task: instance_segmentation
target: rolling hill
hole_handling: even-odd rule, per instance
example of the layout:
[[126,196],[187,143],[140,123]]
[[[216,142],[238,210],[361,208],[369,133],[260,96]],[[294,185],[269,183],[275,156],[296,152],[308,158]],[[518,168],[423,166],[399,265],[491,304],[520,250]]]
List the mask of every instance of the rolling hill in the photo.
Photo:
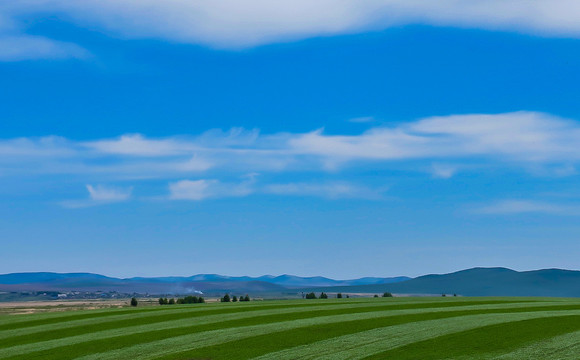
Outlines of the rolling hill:
[[212,274],[201,274],[188,277],[170,277],[148,278],[139,277],[123,279],[88,273],[19,273],[0,275],[0,291],[115,291],[125,293],[174,294],[186,294],[198,292],[209,293],[238,292],[265,293],[295,293],[315,291],[373,294],[380,294],[386,291],[397,294],[429,295],[456,294],[463,296],[539,296],[562,297],[580,297],[580,271],[549,269],[520,272],[505,268],[473,268],[448,274],[422,276],[412,279],[406,277],[386,278],[365,278],[349,280],[336,280],[323,277],[301,277],[290,275],[251,277],[246,276],[234,277]]
[[35,273],[16,273],[0,275],[0,291],[9,291],[13,292],[24,291],[112,291],[127,293],[176,294],[186,294],[198,292],[220,293],[225,292],[286,292],[290,289],[309,286],[347,286],[361,284],[391,283],[410,279],[406,277],[386,278],[366,278],[350,280],[336,280],[323,277],[301,277],[290,275],[251,277],[246,276],[234,277],[212,274],[200,274],[188,277],[164,277],[150,278],[138,277],[122,279],[89,273],[63,273],[37,272]]
[[473,268],[448,274],[422,276],[402,282],[390,284],[309,288],[301,289],[301,291],[316,291],[354,293],[374,293],[379,294],[387,291],[397,294],[427,294],[431,295],[444,294],[456,294],[464,296],[538,296],[561,297],[580,297],[580,271],[576,271],[556,269],[549,269],[520,272],[505,268]]

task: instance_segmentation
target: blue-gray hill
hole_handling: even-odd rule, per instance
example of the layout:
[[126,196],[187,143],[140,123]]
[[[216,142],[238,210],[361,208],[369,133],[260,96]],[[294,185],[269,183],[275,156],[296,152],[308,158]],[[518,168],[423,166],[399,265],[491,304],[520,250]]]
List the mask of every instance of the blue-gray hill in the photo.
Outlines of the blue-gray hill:
[[456,294],[464,296],[536,296],[559,297],[580,297],[580,271],[576,271],[556,269],[549,269],[520,272],[505,268],[473,268],[448,274],[436,275],[426,275],[402,282],[390,284],[330,287],[301,289],[305,291],[318,291],[333,292],[381,294],[386,291],[397,294]]
[[197,291],[208,292],[285,292],[289,289],[302,287],[325,286],[344,286],[362,284],[390,283],[407,280],[407,277],[384,278],[366,278],[350,280],[336,280],[323,277],[300,277],[291,275],[251,277],[245,276],[235,277],[212,274],[200,274],[187,277],[160,277],[152,278],[138,277],[121,279],[90,273],[62,273],[36,272],[34,273],[16,273],[0,275],[0,291],[109,291],[115,291],[125,293],[176,294],[185,294]]

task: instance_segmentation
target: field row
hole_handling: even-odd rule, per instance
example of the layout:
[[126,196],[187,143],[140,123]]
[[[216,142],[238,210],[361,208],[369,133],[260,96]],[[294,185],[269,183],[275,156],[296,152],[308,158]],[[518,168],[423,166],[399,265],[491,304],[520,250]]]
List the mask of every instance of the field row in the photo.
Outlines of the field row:
[[555,299],[468,299],[464,298],[432,299],[378,299],[315,300],[183,305],[179,306],[117,309],[0,317],[0,359],[194,359],[199,358],[224,359],[234,357],[238,359],[260,358],[265,359],[351,359],[373,358],[420,359],[472,358],[475,353],[481,358],[527,359],[541,353],[557,354],[563,359],[574,359],[571,354],[580,344],[578,333],[580,329],[580,301]]

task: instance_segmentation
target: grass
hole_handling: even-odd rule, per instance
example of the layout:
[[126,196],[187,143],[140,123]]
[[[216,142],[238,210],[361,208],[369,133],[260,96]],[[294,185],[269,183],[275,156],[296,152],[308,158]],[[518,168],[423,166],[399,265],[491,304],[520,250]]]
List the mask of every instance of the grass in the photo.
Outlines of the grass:
[[580,299],[494,298],[379,298],[375,299],[343,299],[254,302],[242,304],[197,304],[191,305],[97,310],[10,316],[0,317],[0,359],[167,359],[314,359],[324,358],[333,359],[358,358],[381,359],[489,359],[493,358],[522,359],[545,358],[546,354],[557,354],[560,359],[574,359],[580,344],[580,338],[572,336],[580,331]]

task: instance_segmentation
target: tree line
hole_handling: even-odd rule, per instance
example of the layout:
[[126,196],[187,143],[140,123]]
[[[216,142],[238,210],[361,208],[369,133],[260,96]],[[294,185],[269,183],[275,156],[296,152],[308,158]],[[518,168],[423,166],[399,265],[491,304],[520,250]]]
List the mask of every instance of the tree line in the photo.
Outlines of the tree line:
[[205,303],[205,301],[203,297],[191,296],[187,296],[183,298],[177,298],[177,301],[173,298],[168,299],[166,298],[159,298],[158,302],[161,305],[185,304]]
[[225,294],[221,299],[220,297],[220,302],[238,302],[238,301],[242,302],[246,301],[250,301],[250,299],[249,295],[241,296],[239,298],[235,295],[232,297],[231,298],[229,294]]
[[[314,292],[311,292],[306,294],[303,293],[303,298],[308,299],[328,299],[328,295],[322,291],[318,297],[316,295]],[[393,295],[389,292],[384,292],[382,296],[383,297],[393,297]],[[335,298],[343,298],[343,297],[342,293],[337,293]],[[350,298],[348,294],[346,294],[346,298]],[[375,294],[374,297],[379,297],[379,296]]]

